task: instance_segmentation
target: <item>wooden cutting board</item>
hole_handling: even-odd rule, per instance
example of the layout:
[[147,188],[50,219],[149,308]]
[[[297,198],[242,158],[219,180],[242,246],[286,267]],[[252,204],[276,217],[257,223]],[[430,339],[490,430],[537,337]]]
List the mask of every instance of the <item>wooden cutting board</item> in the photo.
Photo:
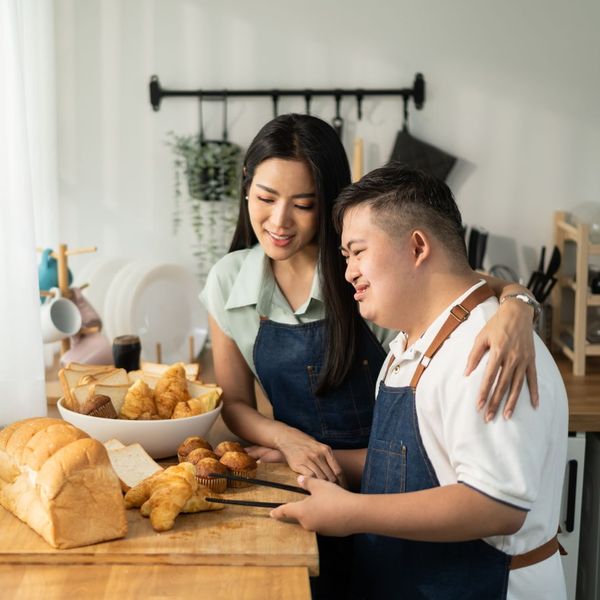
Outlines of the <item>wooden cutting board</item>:
[[[223,510],[178,516],[173,529],[163,533],[154,532],[148,519],[141,516],[138,509],[127,510],[128,533],[125,538],[75,549],[55,550],[30,528],[0,506],[0,563],[75,564],[87,563],[102,564],[134,564],[205,565],[298,566],[307,567],[311,575],[318,575],[318,554],[315,534],[304,530],[298,524],[278,522],[270,518],[268,509],[231,506],[226,506]],[[258,486],[229,490],[223,496],[229,498],[281,502],[301,500],[303,496],[295,493]],[[279,464],[259,464],[257,477],[269,480],[295,484],[296,476],[287,466]]]

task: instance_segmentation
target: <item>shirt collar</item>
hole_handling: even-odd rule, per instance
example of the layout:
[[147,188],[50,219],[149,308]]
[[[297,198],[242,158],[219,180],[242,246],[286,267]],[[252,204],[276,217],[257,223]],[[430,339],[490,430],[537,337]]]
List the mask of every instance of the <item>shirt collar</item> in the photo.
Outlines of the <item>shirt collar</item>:
[[[243,261],[226,302],[225,308],[229,310],[242,307],[255,305],[258,313],[264,316],[269,316],[277,286],[272,270],[270,262],[259,244],[251,248]],[[323,303],[323,298],[320,283],[320,277],[319,264],[317,263],[309,297],[306,302],[294,313],[300,315],[306,312],[313,299]]]
[[481,280],[472,286],[447,306],[420,337],[408,348],[405,347],[409,336],[402,330],[390,343],[390,349],[397,360],[408,360],[417,359],[421,357],[430,345],[450,313],[450,310],[456,305],[460,303],[476,289],[485,284],[485,280]]

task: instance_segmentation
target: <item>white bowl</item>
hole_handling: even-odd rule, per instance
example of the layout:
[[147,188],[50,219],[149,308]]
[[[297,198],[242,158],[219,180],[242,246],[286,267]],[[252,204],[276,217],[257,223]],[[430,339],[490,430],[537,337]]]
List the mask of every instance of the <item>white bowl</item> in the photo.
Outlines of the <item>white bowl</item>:
[[219,415],[222,407],[222,402],[214,410],[198,415],[181,419],[139,420],[111,419],[86,415],[69,410],[63,404],[65,398],[60,398],[57,403],[58,411],[63,419],[87,433],[92,437],[102,442],[115,438],[127,445],[134,443],[140,443],[145,450],[154,458],[163,458],[175,456],[179,446],[188,436],[196,436],[205,437]]

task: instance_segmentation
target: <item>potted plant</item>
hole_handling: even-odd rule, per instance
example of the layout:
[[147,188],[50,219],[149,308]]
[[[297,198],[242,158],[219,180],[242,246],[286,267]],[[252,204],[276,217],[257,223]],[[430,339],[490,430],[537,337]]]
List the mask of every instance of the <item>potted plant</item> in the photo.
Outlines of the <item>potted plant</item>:
[[181,136],[170,132],[168,144],[172,147],[175,157],[174,161],[175,175],[175,205],[173,215],[174,232],[178,231],[185,217],[182,198],[186,198],[190,225],[197,241],[193,255],[197,258],[198,276],[203,281],[214,262],[225,253],[236,223],[239,204],[239,184],[242,156],[242,151],[239,146],[226,140],[204,140],[202,134],[194,136]]

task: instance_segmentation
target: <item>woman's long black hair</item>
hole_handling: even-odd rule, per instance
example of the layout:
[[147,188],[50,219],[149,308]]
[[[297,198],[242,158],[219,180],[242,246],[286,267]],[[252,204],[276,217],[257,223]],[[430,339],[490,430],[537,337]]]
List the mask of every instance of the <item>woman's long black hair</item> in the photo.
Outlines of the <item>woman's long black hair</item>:
[[230,247],[230,252],[251,247],[259,242],[251,225],[246,197],[256,169],[263,161],[273,158],[304,161],[310,167],[316,188],[319,211],[318,237],[320,281],[325,306],[326,332],[325,363],[321,372],[317,393],[321,394],[340,385],[351,367],[355,356],[357,334],[361,319],[352,296],[352,288],[344,279],[345,264],[339,250],[340,239],[333,226],[332,211],[335,200],[342,189],[351,183],[350,169],[344,148],[332,127],[322,120],[312,116],[299,114],[286,114],[278,117],[267,123],[257,134],[247,151],[244,164],[240,196],[240,209],[237,224]]

